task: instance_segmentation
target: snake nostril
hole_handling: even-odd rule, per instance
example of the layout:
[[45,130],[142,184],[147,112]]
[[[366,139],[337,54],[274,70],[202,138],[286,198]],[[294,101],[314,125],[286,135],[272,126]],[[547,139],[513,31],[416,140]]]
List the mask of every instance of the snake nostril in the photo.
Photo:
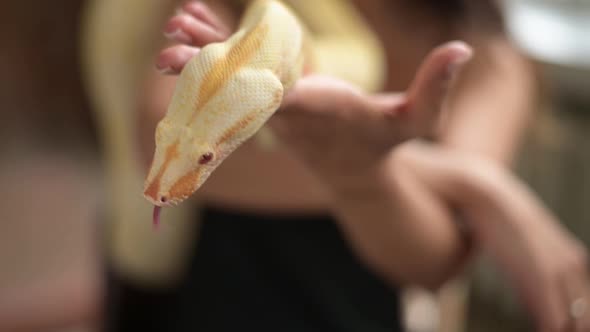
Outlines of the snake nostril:
[[160,198],[160,202],[165,203],[167,202],[167,197],[163,196]]
[[209,163],[214,158],[214,154],[211,152],[210,152],[203,154],[200,158],[199,163],[203,165]]

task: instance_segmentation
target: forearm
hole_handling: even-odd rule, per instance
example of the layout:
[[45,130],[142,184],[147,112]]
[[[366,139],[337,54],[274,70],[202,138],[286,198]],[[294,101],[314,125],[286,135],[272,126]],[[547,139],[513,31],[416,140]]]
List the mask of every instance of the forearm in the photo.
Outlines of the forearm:
[[423,182],[430,192],[448,205],[453,207],[465,217],[464,221],[477,247],[503,261],[510,260],[513,248],[509,244],[517,244],[528,234],[542,235],[547,232],[557,232],[565,236],[566,234],[552,215],[526,186],[506,168],[487,158],[468,153],[431,146],[414,144],[411,148],[403,150],[404,160],[413,172],[413,176]]
[[[466,188],[463,193],[448,193],[450,201],[461,202],[460,207],[467,218],[468,225],[480,248],[489,254],[506,258],[510,255],[513,248],[498,244],[507,243],[515,243],[522,234],[535,232],[540,235],[541,230],[556,231],[566,237],[566,233],[555,217],[529,188],[506,168],[495,163],[480,159],[475,162],[480,169],[471,168],[463,171],[457,175],[461,186]],[[456,165],[458,169],[466,166]]]
[[444,124],[440,141],[444,146],[476,154],[503,163],[508,163],[513,159],[534,109],[536,83],[532,67],[525,58],[516,51],[503,35],[465,38],[471,39],[476,51],[474,59],[467,65],[459,79],[447,104],[448,116]]
[[498,244],[510,242],[509,237],[525,233],[532,222],[542,223],[550,229],[555,220],[517,178],[513,176],[503,167],[487,158],[459,151],[416,143],[408,143],[393,154],[383,166],[383,170],[376,170],[371,177],[366,175],[346,189],[340,188],[336,190],[336,213],[342,226],[361,258],[385,278],[398,284],[413,283],[433,289],[450,279],[463,265],[470,252],[469,241],[455,222],[456,216],[449,211],[455,211],[464,218],[463,222],[479,248],[502,259],[509,255],[509,248]]
[[354,248],[364,261],[385,279],[396,285],[411,284],[436,289],[458,272],[469,253],[469,243],[466,237],[457,226],[449,209],[413,172],[408,166],[414,167],[402,160],[406,158],[403,154],[394,153],[384,161],[381,170],[376,170],[373,176],[364,176],[365,182],[355,184],[355,191],[350,188],[337,190],[335,196],[335,212],[343,229],[349,238]]
[[[452,150],[433,145],[410,142],[401,147],[371,176],[365,175],[351,187],[336,190],[337,205],[336,213],[344,230],[357,250],[365,261],[385,278],[398,284],[411,283],[434,289],[455,275],[464,264],[471,250],[469,238],[473,237],[478,247],[494,255],[506,257],[505,248],[498,246],[502,237],[498,231],[508,234],[522,234],[532,222],[553,223],[553,218],[517,178],[511,175],[507,169],[488,158],[457,150]],[[457,226],[457,216],[461,216],[464,227]]]

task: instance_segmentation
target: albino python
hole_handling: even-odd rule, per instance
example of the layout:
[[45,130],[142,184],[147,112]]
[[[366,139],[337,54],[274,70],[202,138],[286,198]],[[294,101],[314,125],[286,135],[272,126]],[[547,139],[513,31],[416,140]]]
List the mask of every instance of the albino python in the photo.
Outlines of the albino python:
[[227,41],[208,45],[186,65],[180,76],[172,101],[165,117],[157,126],[155,155],[145,185],[144,195],[154,206],[154,225],[158,226],[160,208],[177,204],[185,200],[201,186],[220,163],[245,141],[254,135],[280,106],[284,95],[313,62],[313,53],[300,22],[284,4],[273,0],[257,0],[249,5],[238,30]]
[[279,107],[285,93],[302,74],[304,59],[304,50],[303,29],[293,14],[279,2],[267,0],[257,0],[249,7],[237,32],[225,42],[208,45],[186,65],[179,78],[176,90],[166,116],[158,125],[156,131],[156,151],[146,182],[144,196],[155,205],[154,220],[157,224],[159,207],[178,204],[195,192],[217,166],[242,143],[255,134]]
[[200,224],[194,214],[194,206],[187,204],[165,211],[163,217],[174,221],[156,233],[145,221],[150,218],[150,204],[140,194],[143,185],[149,200],[159,206],[177,203],[197,189],[215,167],[240,143],[256,131],[280,104],[281,96],[300,75],[302,63],[317,73],[341,78],[369,91],[380,89],[383,79],[384,60],[381,47],[377,39],[349,0],[300,0],[268,1],[224,0],[243,3],[247,8],[239,31],[224,43],[209,45],[186,68],[179,79],[176,94],[166,117],[158,127],[158,147],[147,181],[137,153],[136,135],[138,98],[143,98],[141,87],[149,68],[153,68],[153,55],[161,45],[158,39],[165,20],[182,0],[87,0],[81,35],[83,72],[87,89],[94,106],[103,144],[105,173],[105,219],[109,221],[107,247],[113,269],[129,278],[151,285],[167,285],[181,275],[186,256],[193,247],[193,231]]

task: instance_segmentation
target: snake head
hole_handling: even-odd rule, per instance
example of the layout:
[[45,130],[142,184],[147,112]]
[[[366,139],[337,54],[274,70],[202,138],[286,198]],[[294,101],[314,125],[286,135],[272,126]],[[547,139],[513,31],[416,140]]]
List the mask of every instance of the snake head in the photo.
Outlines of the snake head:
[[302,32],[295,18],[278,1],[255,1],[244,18],[240,29],[225,42],[209,44],[186,64],[178,80],[174,94],[165,117],[158,125],[156,132],[156,150],[150,171],[145,184],[144,196],[158,207],[176,205],[185,200],[200,187],[220,163],[243,143],[255,134],[281,105],[285,89],[283,82],[289,87],[299,75]]
[[144,197],[157,206],[170,206],[179,204],[196,191],[204,182],[222,159],[216,149],[202,139],[196,138],[190,128],[186,127],[179,128],[171,125],[166,121],[162,121],[158,126],[156,133],[157,144],[149,174],[145,182]]

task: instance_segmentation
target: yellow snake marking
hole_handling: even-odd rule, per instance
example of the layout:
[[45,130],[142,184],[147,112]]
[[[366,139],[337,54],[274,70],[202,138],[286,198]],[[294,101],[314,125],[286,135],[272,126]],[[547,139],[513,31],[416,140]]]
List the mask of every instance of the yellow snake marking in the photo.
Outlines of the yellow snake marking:
[[[244,129],[252,122],[257,119],[261,112],[264,112],[264,110],[259,110],[258,109],[250,112],[245,115],[240,119],[232,126],[223,132],[219,139],[216,141],[215,145],[219,146],[236,136],[238,132]],[[283,97],[283,91],[280,90],[275,92],[271,105],[280,105]]]
[[196,116],[203,106],[207,104],[209,101],[240,68],[246,63],[251,60],[259,49],[266,36],[268,29],[267,24],[260,24],[248,32],[241,41],[234,45],[229,51],[227,56],[217,61],[210,70],[204,77],[202,81],[203,83],[200,89],[197,104],[193,113],[190,118],[189,123],[194,122]]
[[160,189],[160,182],[161,178],[171,162],[175,159],[179,157],[179,153],[178,149],[179,143],[177,141],[167,148],[166,153],[165,160],[159,170],[157,174],[147,188],[144,193],[147,196],[153,199],[153,200],[157,200],[159,198],[157,196]]
[[224,143],[233,137],[234,137],[237,132],[245,128],[249,124],[256,119],[260,112],[259,110],[254,110],[243,117],[239,120],[232,126],[225,131],[217,141],[215,145],[220,145]]

